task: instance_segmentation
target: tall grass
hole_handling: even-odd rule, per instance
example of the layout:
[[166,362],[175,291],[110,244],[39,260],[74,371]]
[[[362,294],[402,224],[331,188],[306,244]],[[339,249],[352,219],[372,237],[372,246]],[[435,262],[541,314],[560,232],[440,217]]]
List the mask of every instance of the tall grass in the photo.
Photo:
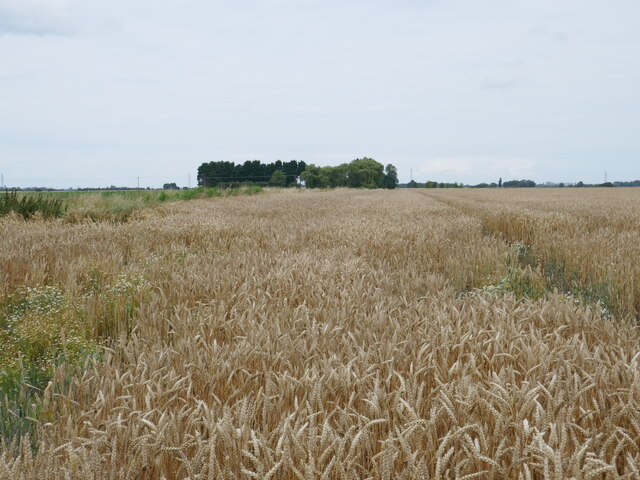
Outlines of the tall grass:
[[[548,208],[539,198],[497,197],[459,191],[430,197],[415,191],[346,191],[288,192],[191,202],[175,202],[147,210],[125,223],[20,222],[12,218],[0,220],[5,239],[0,245],[0,294],[26,297],[22,286],[56,285],[64,299],[62,313],[78,303],[84,313],[82,330],[94,341],[104,342],[103,355],[71,379],[55,371],[52,383],[45,387],[33,425],[38,447],[34,454],[27,439],[12,448],[6,445],[0,458],[0,478],[281,479],[523,478],[630,479],[640,477],[640,394],[639,331],[626,315],[606,315],[591,302],[577,302],[558,291],[513,291],[527,282],[514,274],[499,294],[481,289],[515,269],[533,282],[545,278],[538,257],[546,258],[541,233],[507,238],[491,227],[491,204],[496,211],[521,212],[520,224],[498,223],[514,232]],[[601,216],[578,232],[557,223],[558,234],[582,239],[578,244],[631,249],[635,224],[619,221],[635,212],[633,196],[619,212],[621,199],[614,196],[598,207],[603,214],[611,208],[608,236],[600,230]],[[593,254],[627,268],[608,281],[632,281],[636,263],[610,252]],[[587,197],[554,198],[554,215],[572,217]],[[455,295],[461,290],[475,290],[474,295]]]
[[109,221],[119,223],[127,222],[139,212],[145,209],[159,207],[170,202],[243,195],[253,195],[263,191],[262,187],[250,185],[225,189],[201,187],[181,190],[132,190],[90,191],[18,192],[7,192],[0,200],[0,216],[13,212],[23,215],[24,219],[33,218],[38,212],[43,218],[63,217],[67,222],[74,223],[87,221],[100,222]]
[[63,200],[58,198],[51,198],[41,195],[19,195],[17,191],[13,191],[5,190],[4,194],[0,194],[0,216],[12,213],[21,215],[25,220],[38,214],[45,218],[54,218],[61,217],[66,210],[66,206]]

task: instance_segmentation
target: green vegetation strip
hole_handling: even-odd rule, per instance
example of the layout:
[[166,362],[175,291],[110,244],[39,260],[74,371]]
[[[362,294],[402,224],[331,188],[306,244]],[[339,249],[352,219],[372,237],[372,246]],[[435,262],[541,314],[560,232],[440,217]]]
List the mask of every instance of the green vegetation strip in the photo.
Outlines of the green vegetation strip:
[[231,188],[199,188],[179,190],[138,190],[88,191],[32,192],[5,191],[0,197],[0,216],[12,214],[20,215],[26,220],[40,216],[44,218],[58,218],[62,217],[71,222],[75,222],[85,220],[126,222],[135,211],[169,202],[191,200],[195,199],[257,194],[263,191],[263,187],[252,185]]
[[68,389],[71,379],[79,374],[94,359],[100,359],[104,346],[123,333],[127,334],[131,331],[136,311],[148,291],[148,283],[140,276],[119,276],[106,283],[96,271],[87,273],[87,285],[81,295],[73,296],[53,285],[24,288],[0,300],[0,425],[1,439],[7,443],[29,434],[34,448],[37,443],[37,425],[55,421],[57,414],[44,406],[43,399],[45,390],[49,384],[55,393],[65,393]]
[[62,216],[66,210],[64,199],[48,197],[41,195],[26,195],[18,194],[18,192],[5,190],[4,195],[0,196],[0,216],[14,212],[26,219],[34,216],[38,213],[46,218],[57,218]]
[[595,283],[587,285],[580,281],[578,273],[568,268],[563,260],[556,255],[539,255],[535,253],[532,247],[521,242],[515,242],[512,246],[513,252],[508,258],[504,276],[496,280],[490,281],[472,290],[473,294],[482,293],[501,295],[510,293],[519,299],[527,299],[536,300],[544,298],[551,292],[562,295],[569,301],[577,305],[581,304],[597,306],[603,316],[620,315],[624,313],[617,310],[611,299],[612,284],[602,279]]

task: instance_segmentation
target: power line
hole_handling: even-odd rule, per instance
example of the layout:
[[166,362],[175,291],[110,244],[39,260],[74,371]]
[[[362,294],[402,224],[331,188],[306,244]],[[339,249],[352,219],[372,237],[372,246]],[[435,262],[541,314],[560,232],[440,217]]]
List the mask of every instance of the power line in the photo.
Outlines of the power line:
[[[273,176],[271,175],[245,175],[243,176],[219,176],[199,177],[199,178],[208,180],[215,179],[241,179],[266,178],[270,178]],[[286,177],[296,177],[299,175],[293,174],[285,174]]]
[[[84,183],[104,181],[113,182],[127,180],[134,184],[139,190],[141,180],[155,180],[159,179],[166,180],[168,176],[158,176],[146,177],[139,176],[137,177],[101,177],[89,178],[85,177],[81,178],[51,178],[47,179],[41,178],[12,178],[12,181],[23,183],[30,183],[32,188],[39,183],[45,184],[56,182],[78,183],[77,187],[80,188],[79,183]],[[198,181],[205,185],[210,184],[228,181],[260,181],[272,179],[272,175],[242,175],[230,176],[222,175],[218,176],[197,177]],[[300,177],[298,173],[283,173],[285,178],[295,180]],[[4,174],[1,175],[0,184],[4,189]],[[191,187],[191,176],[189,172],[188,177],[188,183],[190,189]]]

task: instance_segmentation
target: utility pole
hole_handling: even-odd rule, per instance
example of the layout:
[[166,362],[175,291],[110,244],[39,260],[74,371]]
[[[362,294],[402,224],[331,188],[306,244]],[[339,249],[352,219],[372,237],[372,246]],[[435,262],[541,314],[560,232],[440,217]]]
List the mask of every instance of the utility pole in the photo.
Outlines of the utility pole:
[[137,189],[140,189],[140,177],[137,177]]
[[605,171],[604,178],[604,182],[607,183],[607,171]]
[[191,181],[190,172],[188,175],[188,187],[190,190],[191,186]]
[[409,188],[413,188],[413,180],[412,167],[410,170],[410,179]]
[[0,186],[3,190],[5,188],[4,179],[4,174],[2,174],[4,173],[0,174]]

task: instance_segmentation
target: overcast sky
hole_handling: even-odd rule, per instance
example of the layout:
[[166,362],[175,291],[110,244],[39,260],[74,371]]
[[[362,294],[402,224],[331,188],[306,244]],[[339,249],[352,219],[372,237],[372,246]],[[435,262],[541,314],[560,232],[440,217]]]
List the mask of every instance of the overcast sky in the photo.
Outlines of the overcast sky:
[[194,183],[197,167],[205,161],[285,160],[296,159],[321,165],[336,165],[365,155],[398,166],[401,181],[430,179],[470,183],[525,178],[537,181],[602,182],[606,169],[610,181],[640,179],[640,0],[392,0],[271,0],[0,0],[0,170],[9,186],[42,185],[60,187],[122,185],[158,186],[165,182]]

